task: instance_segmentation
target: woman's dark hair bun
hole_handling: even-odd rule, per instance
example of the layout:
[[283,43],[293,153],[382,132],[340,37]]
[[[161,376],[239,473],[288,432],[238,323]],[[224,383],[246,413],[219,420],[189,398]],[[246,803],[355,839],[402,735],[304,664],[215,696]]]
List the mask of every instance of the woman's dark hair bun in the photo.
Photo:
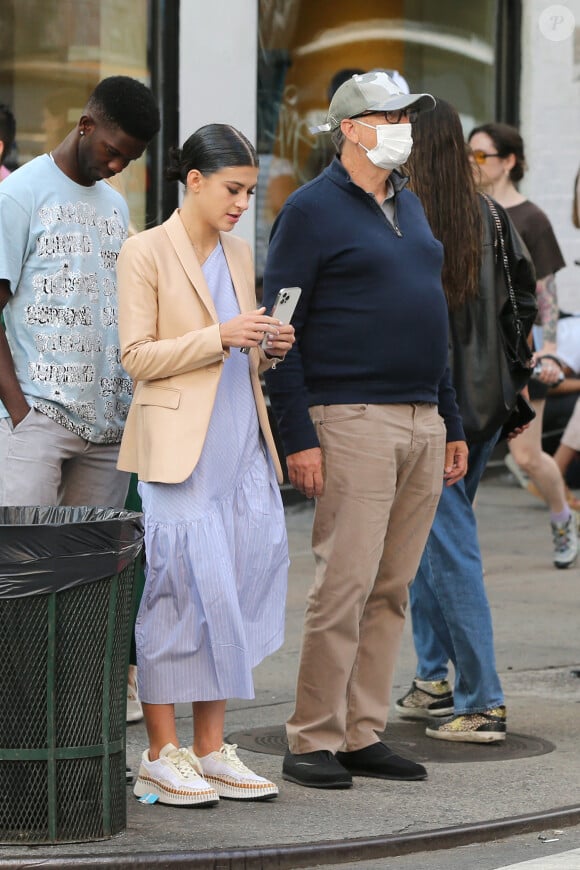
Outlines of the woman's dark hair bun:
[[180,180],[185,185],[189,171],[196,168],[203,176],[208,176],[226,167],[237,166],[258,166],[258,156],[254,147],[240,131],[230,125],[222,124],[209,124],[199,129],[188,138],[181,149],[176,147],[170,148],[168,165],[165,173],[167,180]]
[[168,158],[168,164],[165,171],[165,176],[168,181],[177,181],[182,180],[185,184],[185,178],[182,178],[182,149],[176,146],[170,147]]

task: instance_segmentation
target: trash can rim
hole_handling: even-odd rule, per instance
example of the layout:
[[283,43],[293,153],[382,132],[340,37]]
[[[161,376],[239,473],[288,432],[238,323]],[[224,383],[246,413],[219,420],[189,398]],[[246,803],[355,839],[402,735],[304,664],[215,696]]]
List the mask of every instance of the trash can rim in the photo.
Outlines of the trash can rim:
[[[125,509],[89,506],[37,505],[11,505],[0,507],[0,528],[13,527],[18,526],[19,528],[45,526],[45,527],[93,523],[130,521],[143,518],[142,512]],[[42,512],[54,512],[49,519],[42,519]],[[35,517],[28,517],[26,511],[40,513]],[[10,519],[10,512],[16,515]],[[66,519],[69,514],[71,519]]]

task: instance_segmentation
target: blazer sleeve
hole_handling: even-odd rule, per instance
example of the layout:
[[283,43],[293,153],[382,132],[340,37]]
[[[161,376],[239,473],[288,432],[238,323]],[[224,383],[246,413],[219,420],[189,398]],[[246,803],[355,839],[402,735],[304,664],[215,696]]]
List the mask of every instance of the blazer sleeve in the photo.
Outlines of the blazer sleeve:
[[127,240],[122,247],[118,260],[117,269],[119,304],[119,332],[122,364],[129,375],[135,380],[153,380],[183,374],[224,359],[226,353],[222,346],[218,323],[171,338],[158,339],[158,292],[159,276],[154,254],[141,237],[137,235]]

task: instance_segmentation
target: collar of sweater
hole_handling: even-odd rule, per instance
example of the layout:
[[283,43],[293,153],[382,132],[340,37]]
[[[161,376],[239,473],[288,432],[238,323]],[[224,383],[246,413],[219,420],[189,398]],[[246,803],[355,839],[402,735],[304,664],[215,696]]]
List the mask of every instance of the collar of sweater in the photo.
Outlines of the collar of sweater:
[[[362,190],[351,178],[338,157],[335,157],[330,165],[324,171],[333,181],[341,186],[346,187],[351,184]],[[393,170],[389,177],[391,183],[396,194],[402,190],[408,183],[409,177],[404,175],[398,170]]]

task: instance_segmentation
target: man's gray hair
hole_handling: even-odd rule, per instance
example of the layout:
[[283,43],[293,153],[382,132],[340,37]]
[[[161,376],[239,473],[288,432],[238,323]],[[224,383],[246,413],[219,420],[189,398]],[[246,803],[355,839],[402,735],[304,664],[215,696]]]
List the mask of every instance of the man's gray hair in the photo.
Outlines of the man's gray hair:
[[344,143],[346,138],[340,126],[333,130],[330,135],[331,141],[336,150],[337,154],[341,154]]

